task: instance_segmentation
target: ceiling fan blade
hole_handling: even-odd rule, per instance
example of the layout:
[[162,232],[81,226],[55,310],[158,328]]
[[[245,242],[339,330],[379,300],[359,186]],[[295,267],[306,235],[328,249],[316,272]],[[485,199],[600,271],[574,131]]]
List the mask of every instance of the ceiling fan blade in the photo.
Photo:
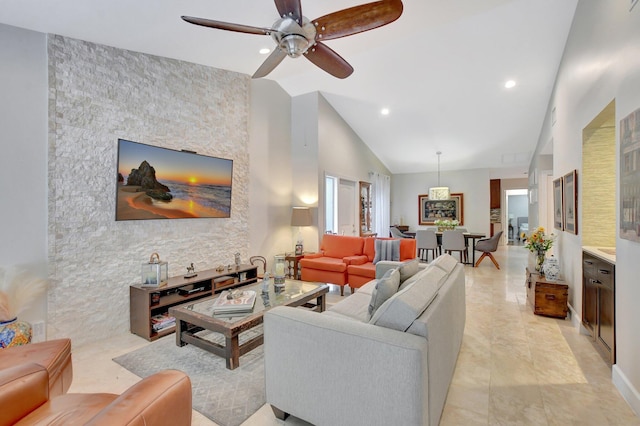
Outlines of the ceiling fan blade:
[[403,5],[401,0],[382,0],[349,8],[329,14],[314,20],[313,21],[317,31],[316,40],[324,41],[339,38],[366,31],[389,24],[397,19],[401,16],[403,9]]
[[281,17],[288,16],[296,20],[298,24],[302,25],[302,21],[301,0],[275,0],[275,3],[280,16]]
[[273,29],[256,27],[238,24],[224,22],[188,16],[183,16],[180,18],[189,23],[206,27],[225,30],[252,34],[265,35],[269,35],[276,30]]
[[338,54],[330,48],[319,42],[308,49],[304,56],[317,66],[337,78],[343,79],[351,75],[354,71],[351,65],[347,62]]
[[283,59],[287,56],[285,52],[277,48],[276,48],[256,71],[252,77],[253,78],[259,78],[264,77],[270,73],[275,67],[281,63]]

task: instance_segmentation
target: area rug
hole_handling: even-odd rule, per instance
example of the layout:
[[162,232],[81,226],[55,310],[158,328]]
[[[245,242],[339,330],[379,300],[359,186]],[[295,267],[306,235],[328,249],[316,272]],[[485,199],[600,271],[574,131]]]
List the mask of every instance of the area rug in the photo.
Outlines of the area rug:
[[[149,345],[113,359],[117,363],[138,376],[143,378],[165,369],[176,369],[185,372],[192,380],[193,408],[214,422],[222,426],[238,426],[265,404],[265,387],[263,353],[263,346],[259,347],[240,357],[240,366],[233,370],[228,370],[224,359],[192,345],[178,347],[175,342],[175,335],[169,335]],[[221,336],[215,333],[203,332],[209,340],[218,340]],[[262,331],[260,327],[247,332],[251,334]],[[240,342],[252,336],[241,336]]]

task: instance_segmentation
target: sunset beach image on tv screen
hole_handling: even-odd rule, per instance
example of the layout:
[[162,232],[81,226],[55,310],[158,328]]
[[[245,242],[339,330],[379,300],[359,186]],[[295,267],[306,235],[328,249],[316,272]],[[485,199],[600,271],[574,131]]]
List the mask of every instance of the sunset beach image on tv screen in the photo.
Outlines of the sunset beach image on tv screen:
[[116,209],[116,220],[168,219],[189,218],[230,218],[233,160],[207,156],[185,151],[180,151],[119,139],[118,144],[118,163]]

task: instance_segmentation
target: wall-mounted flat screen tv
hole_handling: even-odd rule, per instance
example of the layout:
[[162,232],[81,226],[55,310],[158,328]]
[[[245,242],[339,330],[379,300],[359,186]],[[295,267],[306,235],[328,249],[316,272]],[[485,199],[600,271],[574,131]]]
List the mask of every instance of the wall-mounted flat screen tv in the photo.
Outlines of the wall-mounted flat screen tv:
[[232,187],[232,174],[233,164],[232,160],[197,154],[190,151],[180,151],[119,139],[118,146],[116,213],[116,220],[172,219],[185,218],[230,218]]

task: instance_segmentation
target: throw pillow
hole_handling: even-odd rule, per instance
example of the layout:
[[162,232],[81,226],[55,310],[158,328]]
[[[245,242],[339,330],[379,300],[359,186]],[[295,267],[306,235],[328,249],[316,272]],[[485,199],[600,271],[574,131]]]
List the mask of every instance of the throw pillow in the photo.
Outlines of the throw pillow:
[[381,260],[398,261],[400,260],[400,240],[388,240],[376,239],[375,244],[375,255],[373,263],[375,264]]
[[400,282],[400,273],[396,268],[388,271],[381,279],[380,278],[372,292],[371,300],[368,309],[370,317],[375,313],[375,312],[384,302],[390,298],[397,292]]

